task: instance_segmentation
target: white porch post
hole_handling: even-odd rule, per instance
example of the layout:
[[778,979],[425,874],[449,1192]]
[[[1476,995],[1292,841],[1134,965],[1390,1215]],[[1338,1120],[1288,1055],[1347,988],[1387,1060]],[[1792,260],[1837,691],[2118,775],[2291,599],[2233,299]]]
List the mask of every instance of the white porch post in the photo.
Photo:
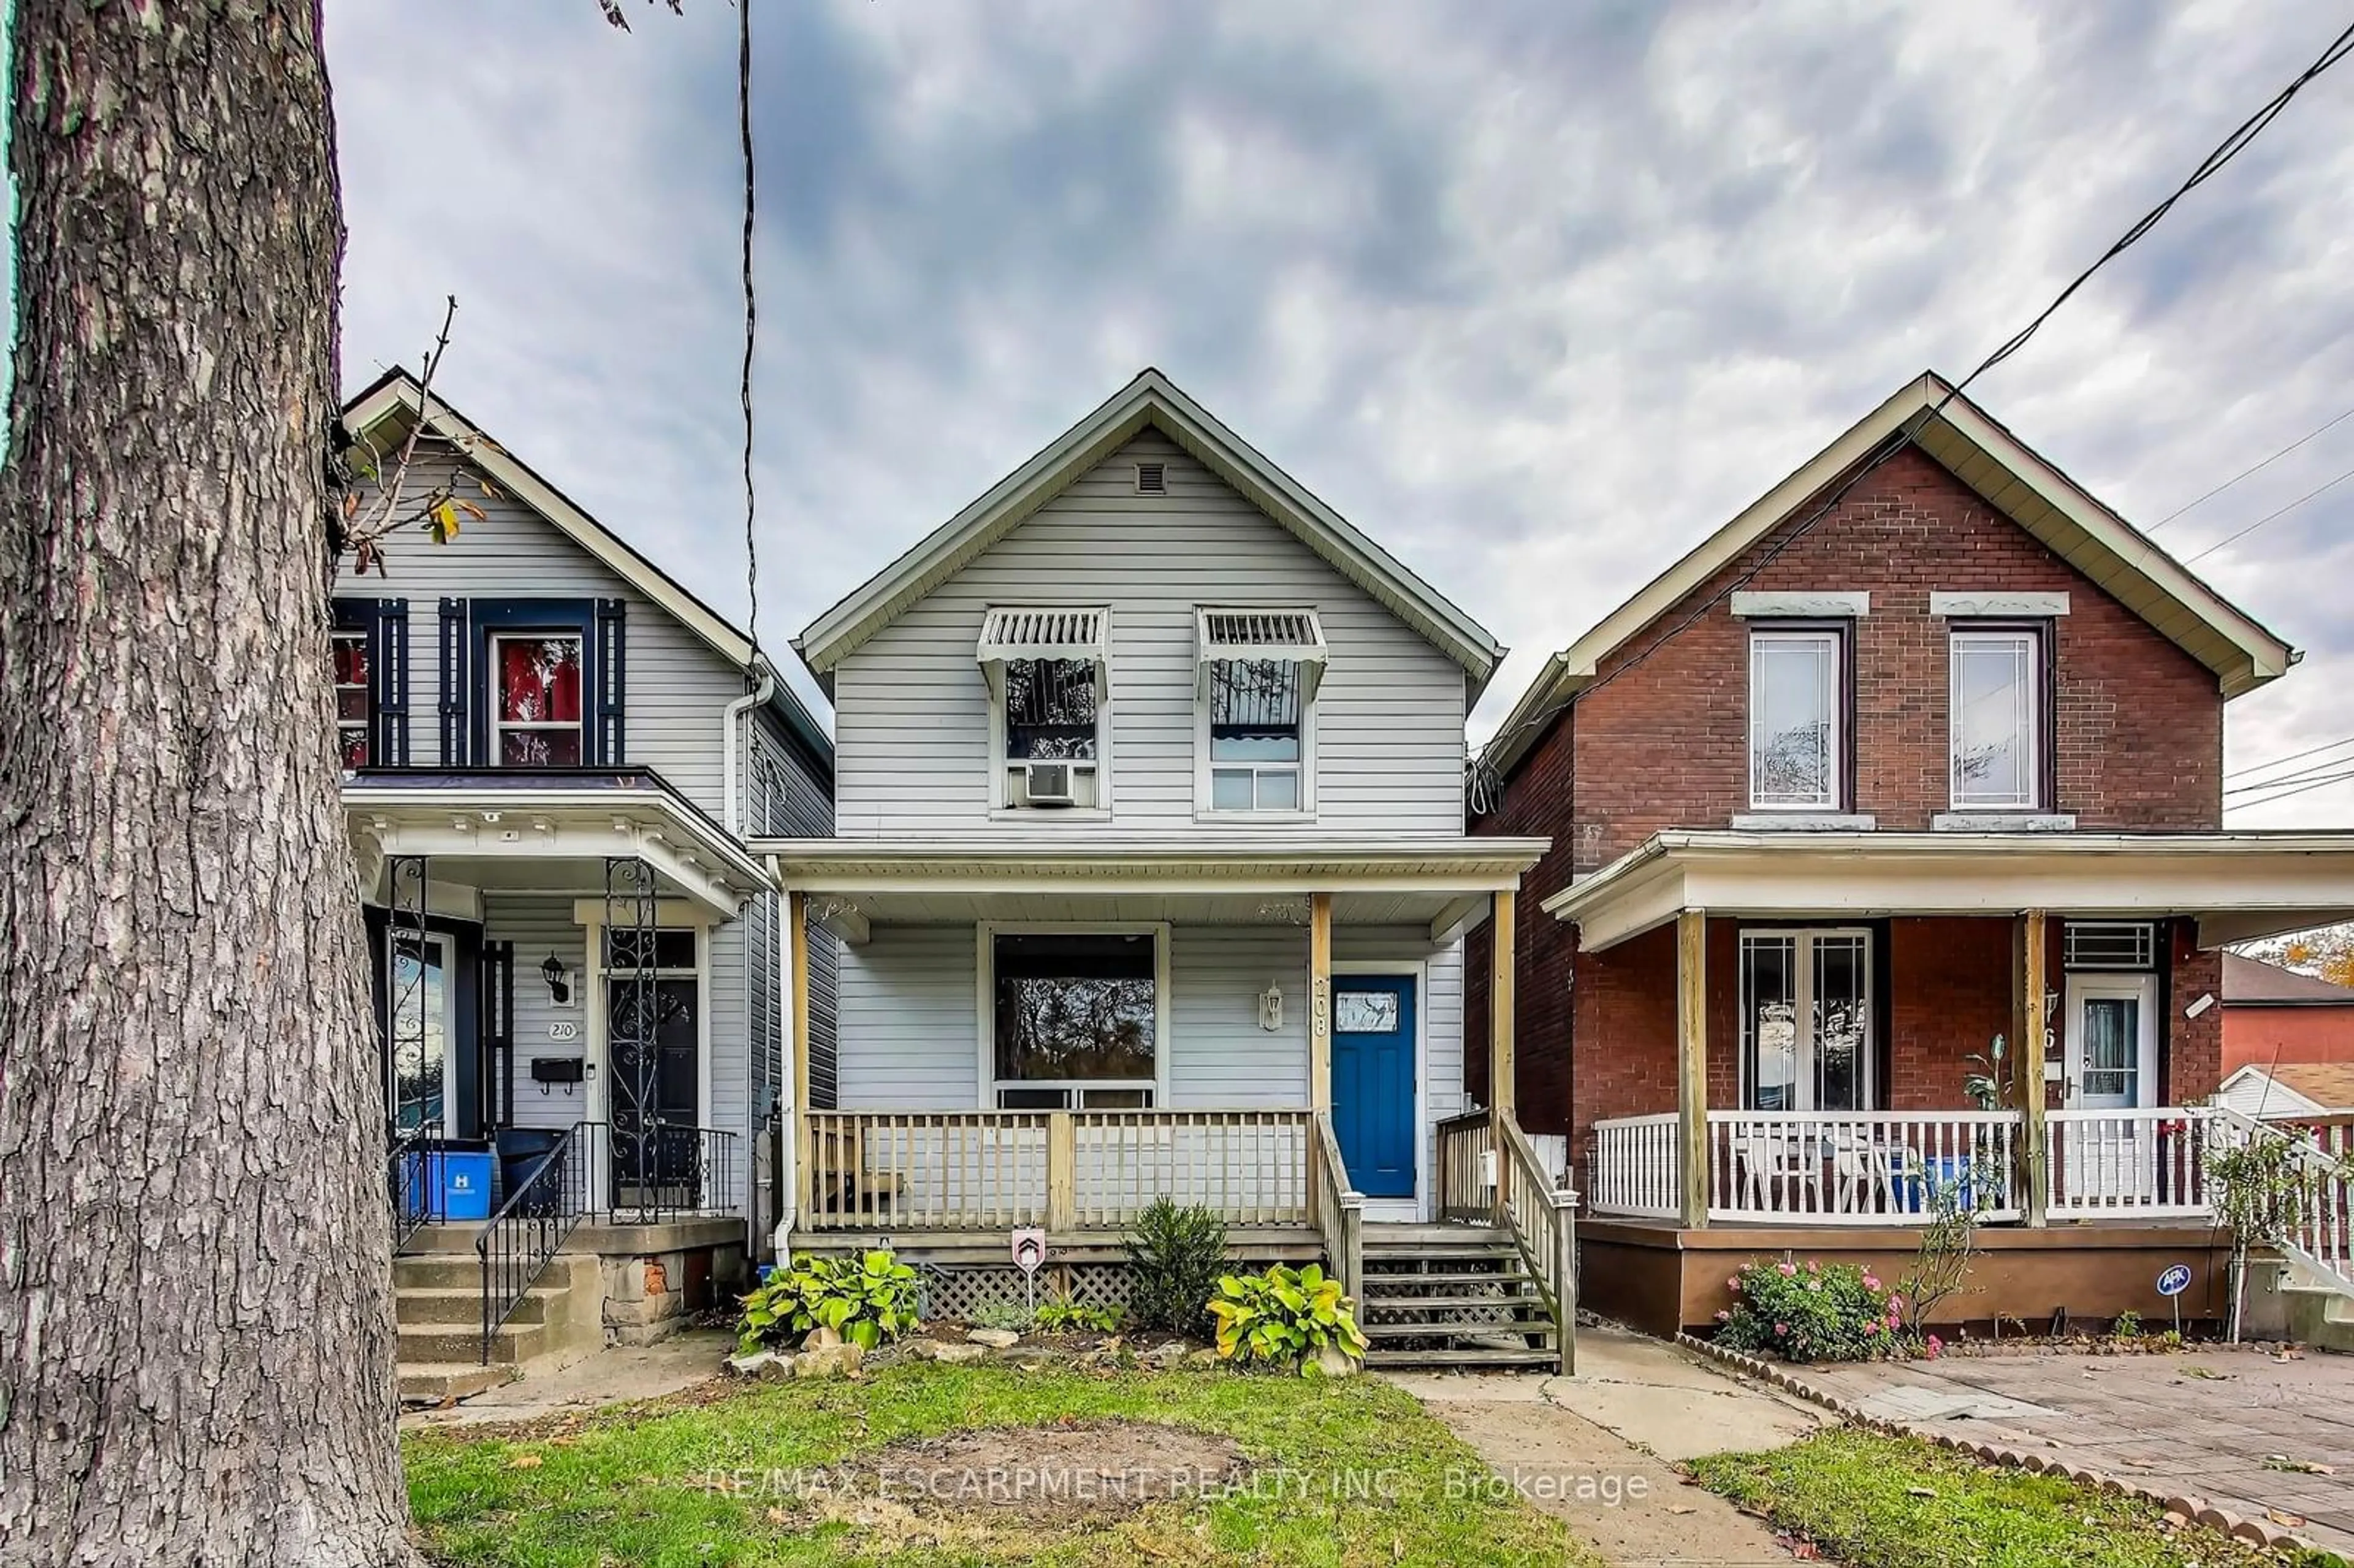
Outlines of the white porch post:
[[1710,1179],[1707,1116],[1707,1065],[1704,910],[1688,907],[1677,916],[1677,995],[1681,1224],[1687,1228],[1704,1228],[1708,1223]]

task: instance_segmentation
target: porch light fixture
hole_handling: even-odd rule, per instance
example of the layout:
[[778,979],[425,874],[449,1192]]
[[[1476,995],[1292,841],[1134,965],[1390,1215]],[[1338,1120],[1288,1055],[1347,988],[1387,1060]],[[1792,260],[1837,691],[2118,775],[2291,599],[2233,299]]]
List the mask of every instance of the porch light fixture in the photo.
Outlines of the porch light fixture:
[[1259,1024],[1263,1031],[1273,1033],[1279,1032],[1283,1024],[1283,994],[1279,985],[1272,982],[1259,996]]
[[566,983],[567,968],[552,951],[539,968],[548,988],[551,1002],[560,1006],[569,1002],[569,990]]

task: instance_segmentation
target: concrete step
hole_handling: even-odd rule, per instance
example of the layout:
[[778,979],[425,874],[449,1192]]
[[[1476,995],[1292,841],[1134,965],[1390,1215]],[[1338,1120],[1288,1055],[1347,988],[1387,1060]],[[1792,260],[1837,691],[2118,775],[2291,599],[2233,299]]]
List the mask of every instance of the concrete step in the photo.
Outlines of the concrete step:
[[471,1254],[461,1256],[451,1255],[405,1255],[394,1259],[393,1271],[396,1289],[452,1289],[472,1287],[479,1292],[482,1275],[479,1260]]
[[[400,1324],[398,1332],[398,1361],[403,1366],[482,1361],[482,1340],[478,1320],[472,1324]],[[512,1364],[526,1361],[552,1347],[549,1323],[508,1323],[496,1330],[492,1338],[490,1361]]]
[[398,1398],[404,1405],[434,1405],[466,1399],[514,1380],[519,1374],[514,1367],[504,1365],[482,1365],[473,1361],[402,1365],[398,1370]]
[[430,1223],[419,1226],[402,1245],[400,1256],[461,1255],[471,1257],[475,1255],[477,1238],[483,1227],[481,1222]]
[[[459,1288],[399,1288],[396,1295],[398,1321],[404,1325],[430,1326],[479,1326],[483,1304],[479,1285]],[[535,1287],[516,1304],[506,1320],[510,1323],[534,1324],[564,1319],[568,1314],[570,1292],[563,1287]]]
[[2354,1298],[2332,1287],[2303,1283],[2284,1283],[2279,1293],[2290,1338],[2313,1349],[2339,1353],[2354,1353]]
[[1434,1350],[1383,1349],[1377,1347],[1367,1353],[1366,1365],[1378,1369],[1433,1369],[1521,1371],[1552,1371],[1559,1365],[1558,1353],[1551,1349],[1504,1350],[1485,1348]]

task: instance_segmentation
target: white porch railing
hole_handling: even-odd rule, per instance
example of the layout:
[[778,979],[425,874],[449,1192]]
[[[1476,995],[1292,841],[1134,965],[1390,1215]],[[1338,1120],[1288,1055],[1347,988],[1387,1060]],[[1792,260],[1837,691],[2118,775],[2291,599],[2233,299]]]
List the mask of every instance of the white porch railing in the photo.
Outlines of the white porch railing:
[[2143,1107],[2114,1109],[2060,1109],[2048,1112],[2050,1174],[2048,1213],[2053,1219],[2205,1217],[2210,1213],[2205,1160],[2215,1122],[2209,1107]]
[[1923,1224],[1935,1213],[1938,1187],[1957,1185],[1973,1199],[1983,1219],[2016,1220],[2024,1212],[2016,1182],[2014,1153],[2023,1118],[2016,1111],[1783,1112],[1709,1111],[1709,1214],[1712,1219],[1856,1224]]
[[1585,1200],[1590,1212],[1639,1217],[1673,1219],[1680,1216],[1681,1189],[1680,1118],[1675,1111],[1601,1121],[1594,1124]]
[[811,1111],[803,1117],[799,1224],[807,1229],[901,1231],[990,1230],[1040,1224],[1055,1231],[1124,1228],[1158,1196],[1211,1207],[1236,1226],[1282,1226],[1311,1224],[1309,1165],[1311,1113],[1304,1110],[1231,1110],[1037,1112],[971,1111]]

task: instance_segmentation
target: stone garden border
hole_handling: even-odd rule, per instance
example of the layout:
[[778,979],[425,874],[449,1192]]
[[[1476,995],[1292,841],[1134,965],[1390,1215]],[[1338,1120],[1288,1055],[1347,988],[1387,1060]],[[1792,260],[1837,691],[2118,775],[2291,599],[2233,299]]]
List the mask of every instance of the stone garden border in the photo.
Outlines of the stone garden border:
[[2064,1463],[2041,1453],[2013,1446],[1970,1442],[1954,1434],[1924,1430],[1906,1423],[1872,1416],[1851,1402],[1811,1382],[1804,1368],[1787,1365],[1718,1346],[1684,1331],[1676,1334],[1675,1343],[1830,1412],[1848,1424],[1882,1435],[1916,1437],[1984,1463],[2062,1477],[2087,1489],[2132,1497],[2246,1542],[2276,1551],[2315,1551],[2314,1543],[2265,1520],[2250,1520],[2190,1495],[2166,1492],[2082,1466]]

